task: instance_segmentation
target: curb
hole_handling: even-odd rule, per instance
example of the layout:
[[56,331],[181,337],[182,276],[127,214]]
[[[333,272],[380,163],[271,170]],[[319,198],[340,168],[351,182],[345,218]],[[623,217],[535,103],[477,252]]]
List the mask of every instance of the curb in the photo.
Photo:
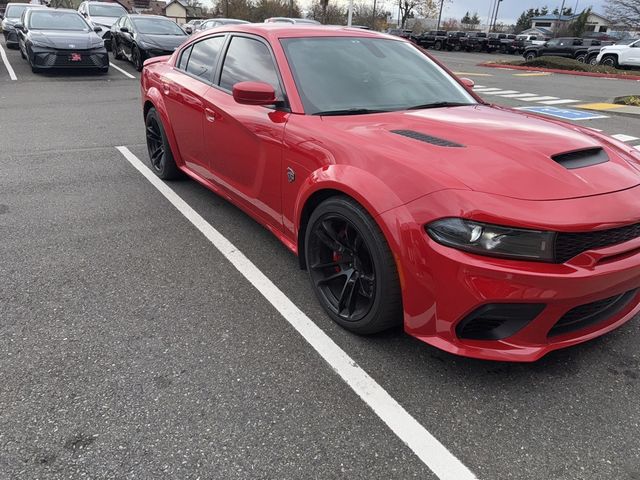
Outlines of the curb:
[[614,74],[590,72],[584,72],[565,70],[548,68],[538,67],[530,67],[518,65],[499,64],[486,62],[478,64],[478,66],[492,68],[510,69],[517,70],[537,71],[554,73],[578,76],[596,77],[605,78],[623,79],[626,80],[640,81],[640,75],[632,75]]
[[640,117],[640,107],[624,105],[609,103],[590,103],[588,104],[574,105],[575,109],[576,108],[595,111],[606,112],[612,114],[631,117]]

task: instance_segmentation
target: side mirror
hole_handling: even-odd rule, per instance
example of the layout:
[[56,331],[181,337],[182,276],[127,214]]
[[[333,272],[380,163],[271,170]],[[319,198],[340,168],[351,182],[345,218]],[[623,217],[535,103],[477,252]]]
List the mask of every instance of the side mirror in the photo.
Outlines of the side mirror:
[[128,33],[129,31],[130,30],[126,27],[122,27],[121,26],[120,31],[124,33]]
[[17,22],[13,25],[16,30],[23,31],[25,30],[24,26],[21,22]]
[[466,88],[471,89],[475,86],[475,82],[471,79],[467,78],[460,78],[461,83],[462,83]]
[[186,32],[186,33],[191,34],[193,33],[193,29],[190,25],[186,25],[185,24],[184,29]]
[[95,26],[93,29],[94,32],[98,33],[102,31],[102,28],[99,26]]
[[240,104],[251,105],[272,105],[276,103],[275,91],[272,85],[261,82],[238,82],[233,87],[233,97],[236,102]]

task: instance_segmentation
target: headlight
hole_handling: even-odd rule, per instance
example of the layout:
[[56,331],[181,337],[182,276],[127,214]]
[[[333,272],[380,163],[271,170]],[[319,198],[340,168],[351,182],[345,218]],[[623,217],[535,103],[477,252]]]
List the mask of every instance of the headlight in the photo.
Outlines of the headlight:
[[507,258],[550,262],[554,262],[554,247],[555,233],[551,232],[513,228],[475,222],[459,218],[446,218],[433,222],[425,227],[427,232],[432,239],[441,244],[468,252],[484,255]]

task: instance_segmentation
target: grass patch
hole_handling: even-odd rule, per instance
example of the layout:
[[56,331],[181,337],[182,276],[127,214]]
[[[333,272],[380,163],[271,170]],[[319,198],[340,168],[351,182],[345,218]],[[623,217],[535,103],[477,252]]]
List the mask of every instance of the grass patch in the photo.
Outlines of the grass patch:
[[632,96],[616,97],[614,103],[624,105],[632,106],[636,106],[640,107],[640,96],[634,95],[630,95]]
[[529,61],[521,60],[502,62],[493,62],[503,65],[525,66],[526,67],[558,69],[572,71],[583,72],[600,73],[626,75],[640,75],[639,71],[617,69],[612,67],[598,65],[594,66],[584,63],[578,62],[577,60],[563,57],[547,56],[541,56]]

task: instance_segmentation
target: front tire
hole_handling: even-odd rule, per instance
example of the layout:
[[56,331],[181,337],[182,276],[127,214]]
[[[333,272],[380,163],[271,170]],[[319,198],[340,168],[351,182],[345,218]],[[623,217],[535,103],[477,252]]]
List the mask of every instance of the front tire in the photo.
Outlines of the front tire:
[[602,59],[600,63],[602,65],[611,67],[616,68],[618,67],[618,61],[617,56],[613,55],[605,55]]
[[587,55],[585,54],[581,54],[577,56],[576,55],[575,60],[581,63],[586,63],[586,59]]
[[132,62],[135,68],[138,72],[142,71],[144,62],[142,58],[142,54],[137,46],[132,47]]
[[525,59],[526,61],[530,61],[534,60],[537,56],[538,55],[534,52],[528,52],[527,54],[526,52]]
[[114,55],[114,58],[118,60],[122,60],[123,56],[120,50],[119,46],[115,37],[112,38],[111,46],[112,51]]
[[364,208],[352,199],[344,196],[336,196],[323,201],[312,213],[305,233],[305,259],[312,287],[322,307],[333,320],[344,328],[359,334],[373,334],[401,324],[402,318],[402,307],[400,285],[395,260],[380,228]]
[[174,159],[160,116],[155,108],[151,108],[148,112],[145,121],[147,144],[152,171],[159,177],[165,180],[172,180],[180,177],[180,171],[177,166]]
[[598,64],[597,59],[597,55],[593,55],[587,59],[586,63],[587,63],[592,66],[596,66]]

